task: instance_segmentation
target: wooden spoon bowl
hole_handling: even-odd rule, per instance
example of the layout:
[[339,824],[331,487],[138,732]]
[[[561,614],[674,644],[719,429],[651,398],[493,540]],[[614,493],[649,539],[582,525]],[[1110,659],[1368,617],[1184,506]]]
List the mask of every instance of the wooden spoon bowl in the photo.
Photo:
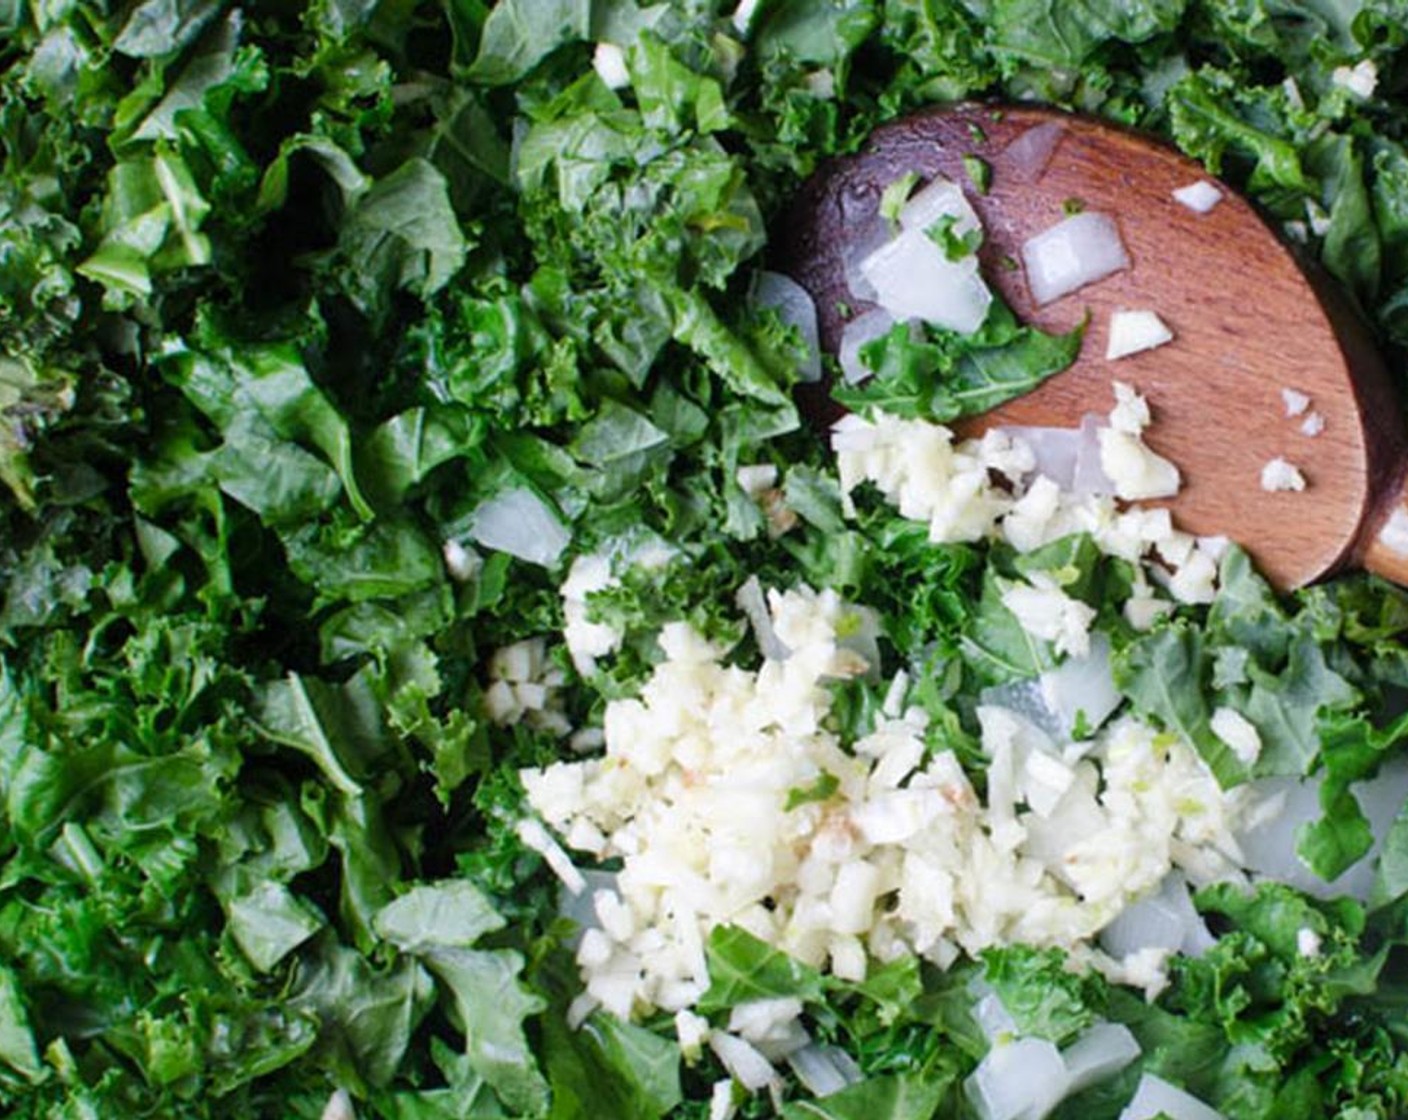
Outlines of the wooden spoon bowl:
[[[1274,584],[1291,589],[1355,564],[1408,583],[1408,509],[1404,493],[1406,435],[1400,407],[1368,332],[1331,280],[1306,269],[1246,200],[1220,182],[1223,200],[1204,214],[1175,201],[1171,191],[1209,177],[1200,165],[1158,142],[1107,123],[1041,108],[998,108],[970,104],[927,112],[878,129],[858,156],[835,160],[808,182],[778,232],[778,267],[807,288],[816,302],[823,350],[836,354],[846,321],[874,306],[849,290],[843,256],[849,235],[874,223],[884,187],[909,172],[962,183],[987,232],[979,255],[985,277],[1023,320],[1062,332],[1091,316],[1081,353],[1074,365],[1027,395],[957,426],[965,436],[995,425],[1078,426],[1085,414],[1109,412],[1115,378],[1133,384],[1149,399],[1154,415],[1147,444],[1179,465],[1185,484],[1170,505],[1180,526],[1197,534],[1225,534],[1243,545]],[[1058,222],[1076,205],[1114,217],[1133,265],[1039,308],[1017,263],[1023,241]],[[1116,361],[1104,359],[1110,314],[1117,309],[1153,309],[1174,331],[1173,343]],[[1263,465],[1278,456],[1299,467],[1309,484],[1303,492],[1265,492],[1260,482]],[[1055,121],[1060,138],[1043,167],[1010,147],[1031,129]],[[1302,417],[1287,417],[1282,389],[1306,393],[1325,426],[1314,438],[1301,432]],[[813,419],[828,422],[841,412],[821,386],[809,386],[801,402]],[[991,168],[990,188],[983,194],[971,183],[963,158],[976,156]]]

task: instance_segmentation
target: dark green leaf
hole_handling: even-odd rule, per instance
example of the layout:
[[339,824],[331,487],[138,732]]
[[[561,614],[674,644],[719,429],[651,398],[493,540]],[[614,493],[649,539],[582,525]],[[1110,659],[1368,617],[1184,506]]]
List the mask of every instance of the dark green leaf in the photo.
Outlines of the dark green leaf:
[[484,934],[502,928],[505,922],[485,896],[469,882],[451,880],[440,883],[416,886],[377,914],[373,925],[378,934],[404,951],[416,954],[425,953],[437,947],[468,948]]
[[358,200],[341,227],[339,248],[344,265],[339,274],[349,296],[367,315],[379,322],[389,311],[389,302],[394,291],[405,290],[426,299],[441,289],[463,265],[467,245],[449,198],[443,175],[431,162],[415,157],[372,185]]

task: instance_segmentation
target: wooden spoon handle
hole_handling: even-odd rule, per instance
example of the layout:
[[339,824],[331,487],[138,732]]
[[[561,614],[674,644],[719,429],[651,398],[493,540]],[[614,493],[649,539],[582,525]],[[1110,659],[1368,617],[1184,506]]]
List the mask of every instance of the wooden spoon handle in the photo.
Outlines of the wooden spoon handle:
[[1396,474],[1391,483],[1382,488],[1382,495],[1376,516],[1369,522],[1366,543],[1362,548],[1360,563],[1364,569],[1401,585],[1408,586],[1408,462],[1399,462]]

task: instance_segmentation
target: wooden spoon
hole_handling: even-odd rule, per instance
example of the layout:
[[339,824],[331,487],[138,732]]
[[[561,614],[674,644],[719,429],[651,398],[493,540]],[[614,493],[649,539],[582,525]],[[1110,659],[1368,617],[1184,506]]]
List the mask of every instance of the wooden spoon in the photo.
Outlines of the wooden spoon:
[[[1155,415],[1145,442],[1179,466],[1185,484],[1170,506],[1180,527],[1198,534],[1225,534],[1243,545],[1275,585],[1287,590],[1355,565],[1408,584],[1408,440],[1398,400],[1368,333],[1330,280],[1307,270],[1246,201],[1221,182],[1222,200],[1205,215],[1176,202],[1171,191],[1209,177],[1200,165],[1156,141],[1109,124],[1044,108],[1001,108],[970,104],[928,112],[877,129],[860,155],[831,162],[808,182],[779,230],[777,267],[808,288],[817,306],[822,347],[835,354],[847,320],[873,306],[848,289],[843,254],[849,236],[874,224],[883,189],[902,175],[943,176],[963,185],[987,232],[980,255],[984,275],[1022,320],[1062,332],[1092,314],[1081,353],[1074,365],[1033,392],[959,426],[965,436],[995,425],[1078,426],[1087,413],[1109,413],[1114,378],[1131,383],[1147,396]],[[1063,219],[1070,201],[1116,219],[1132,267],[1038,308],[1017,262],[1023,241]],[[1174,330],[1174,342],[1118,361],[1104,359],[1111,311],[1151,308]],[[1302,492],[1265,492],[1260,485],[1262,466],[1278,456],[1299,467],[1309,484]],[[1058,123],[1058,142],[1044,166],[1009,147],[1035,126]],[[1282,389],[1304,392],[1325,424],[1313,438],[1300,431],[1303,417],[1287,417]],[[810,386],[801,404],[823,423],[841,414],[822,386]],[[992,171],[987,194],[975,188],[962,161],[974,155]]]

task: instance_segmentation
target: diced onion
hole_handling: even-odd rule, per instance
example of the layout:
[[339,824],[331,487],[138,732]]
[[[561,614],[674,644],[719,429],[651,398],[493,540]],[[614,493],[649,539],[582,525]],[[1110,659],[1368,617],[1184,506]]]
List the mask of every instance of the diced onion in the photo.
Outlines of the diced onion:
[[1069,1079],[1067,1096],[1099,1083],[1125,1067],[1140,1056],[1141,1049],[1132,1032],[1122,1024],[1105,1022],[1096,1024],[1085,1031],[1062,1052]]
[[1172,1120],[1223,1120],[1222,1115],[1192,1095],[1154,1075],[1146,1072],[1142,1076],[1133,1098],[1120,1115],[1119,1120],[1153,1120],[1162,1114]]
[[711,1092],[709,1112],[709,1120],[731,1120],[736,1115],[737,1109],[733,1099],[734,1085],[732,1079],[724,1079],[714,1083]]
[[1101,470],[1113,481],[1116,495],[1123,499],[1133,501],[1171,497],[1177,494],[1181,485],[1181,477],[1176,465],[1147,447],[1137,435],[1111,428],[1103,428],[1098,431]]
[[1039,678],[1028,678],[982,689],[979,698],[982,707],[998,707],[1014,712],[1050,736],[1063,735],[1063,726],[1060,717],[1046,702]]
[[1172,193],[1173,198],[1181,204],[1198,213],[1207,214],[1223,199],[1223,192],[1210,181],[1202,180],[1176,189]]
[[709,1039],[709,1045],[724,1068],[741,1084],[750,1091],[755,1092],[766,1088],[777,1079],[777,1071],[756,1048],[738,1036],[722,1031],[713,1031]]
[[570,533],[546,503],[528,488],[518,487],[504,491],[482,503],[474,512],[471,537],[484,547],[507,553],[520,559],[546,567],[554,566],[570,540]]
[[1097,835],[1110,826],[1107,817],[1095,797],[1093,771],[1087,763],[1083,772],[1078,768],[1076,781],[1045,820],[1032,814],[1024,822],[1027,832],[1026,850],[1029,855],[1047,865],[1058,878],[1070,883],[1065,857],[1071,849]]
[[1127,906],[1100,934],[1100,945],[1110,955],[1118,959],[1152,948],[1184,953],[1191,956],[1199,955],[1212,944],[1213,938],[1192,904],[1186,881],[1180,872],[1172,872],[1164,879],[1158,891]]
[[783,323],[798,328],[806,351],[805,357],[798,370],[801,381],[818,381],[821,376],[821,366],[817,312],[814,301],[809,292],[792,278],[780,273],[764,270],[757,274],[753,297],[757,306],[775,309]]
[[1059,122],[1051,121],[1027,129],[1009,144],[1003,151],[1005,169],[1015,181],[1022,183],[1034,183],[1042,177],[1058,145],[1065,134],[1065,126]]
[[895,325],[895,320],[886,309],[877,307],[851,320],[843,329],[839,349],[838,358],[845,380],[851,384],[856,384],[871,376],[872,372],[863,362],[860,351],[866,344],[889,333]]
[[630,84],[630,77],[624,52],[619,46],[606,42],[601,42],[596,45],[593,60],[593,66],[603,83],[610,88],[615,89],[622,88]]
[[568,855],[540,822],[532,818],[523,818],[516,827],[518,837],[526,847],[538,852],[569,893],[579,895],[585,891],[587,883],[581,871],[575,867]]
[[787,1056],[787,1062],[803,1087],[815,1097],[822,1098],[840,1091],[852,1083],[834,1059],[832,1049],[810,1044]]
[[802,1011],[802,1002],[794,997],[779,997],[751,1000],[735,1005],[731,1011],[727,1029],[755,1045],[773,1037],[782,1037],[790,1025],[797,1021]]
[[1097,414],[1087,414],[1082,420],[1080,428],[1080,438],[1071,490],[1076,497],[1095,496],[1109,496],[1115,494],[1115,484],[1105,472],[1101,462],[1099,433],[1105,425]]
[[1248,787],[1256,796],[1257,804],[1246,816],[1247,825],[1237,836],[1245,868],[1322,897],[1333,893],[1331,887],[1312,872],[1295,854],[1295,834],[1300,824],[1308,824],[1319,817],[1319,781],[1280,777],[1254,780]]
[[1029,289],[1037,305],[1044,305],[1089,284],[1129,267],[1131,263],[1114,220],[1106,214],[1091,211],[1073,215],[1027,240],[1021,249]]
[[875,301],[878,295],[874,285],[863,271],[864,262],[873,254],[891,240],[892,232],[889,223],[876,213],[853,229],[848,229],[846,241],[841,251],[841,260],[847,287],[852,297],[864,301]]
[[1115,360],[1162,346],[1173,339],[1173,333],[1158,315],[1150,310],[1117,310],[1111,316],[1107,341],[1106,360]]
[[1122,699],[1113,679],[1110,658],[1110,642],[1103,634],[1092,634],[1087,654],[1081,657],[1069,657],[1059,666],[1042,674],[1040,678],[1040,691],[1046,707],[1056,716],[1061,735],[1070,737],[1079,723],[1083,724],[1089,734],[1100,727],[1119,706]]
[[965,1090],[980,1120],[1032,1120],[1045,1116],[1065,1095],[1068,1079],[1066,1067],[1060,1052],[1052,1042],[1036,1038],[1025,1038],[994,1045],[965,1083]]
[[1281,777],[1258,779],[1248,784],[1257,801],[1246,815],[1246,825],[1236,836],[1246,869],[1270,879],[1281,881],[1322,899],[1344,894],[1367,902],[1374,886],[1376,856],[1399,809],[1408,801],[1408,759],[1398,758],[1384,764],[1376,777],[1352,784],[1351,789],[1367,819],[1376,842],[1368,853],[1330,884],[1318,877],[1296,855],[1296,833],[1301,825],[1311,823],[1321,816],[1319,793],[1322,777],[1304,780]]
[[447,573],[455,582],[464,582],[473,578],[480,570],[482,563],[478,555],[456,539],[449,539],[442,544],[442,553]]
[[970,255],[956,261],[949,260],[942,249],[921,229],[908,229],[884,244],[861,262],[860,271],[874,288],[876,302],[898,319],[919,319],[959,333],[972,333],[983,323],[992,300],[991,292],[981,278],[976,257]]
[[339,1088],[333,1092],[323,1110],[320,1120],[357,1120],[352,1100],[346,1090]]
[[973,1017],[991,1046],[1014,1037],[1017,1033],[1016,1023],[996,992],[985,983],[973,986],[974,990],[973,994],[978,997],[972,1007]]
[[1243,764],[1249,766],[1255,763],[1262,749],[1260,736],[1256,726],[1234,709],[1226,706],[1219,706],[1214,712],[1210,721],[1211,730],[1220,741],[1229,747]]
[[1081,434],[1078,429],[1070,428],[1027,426],[1008,426],[1001,429],[1014,438],[1022,440],[1032,451],[1036,459],[1035,473],[1053,480],[1062,490],[1072,491],[1077,459],[1081,444]]
[[792,653],[776,633],[761,584],[756,576],[752,576],[739,587],[735,597],[735,603],[749,621],[755,640],[764,658],[771,661],[784,661]]
[[937,177],[911,197],[901,209],[899,219],[902,230],[924,233],[946,216],[955,220],[951,232],[960,237],[981,229],[981,222],[960,186],[946,178]]
[[1285,407],[1285,417],[1293,418],[1301,415],[1307,411],[1312,399],[1306,394],[1296,389],[1289,387],[1283,387],[1280,393]]
[[558,898],[557,912],[560,916],[571,919],[579,928],[569,941],[569,947],[575,950],[583,932],[588,929],[601,929],[601,923],[596,911],[595,897],[601,891],[617,892],[617,873],[591,869],[580,871],[586,888],[575,893],[564,886]]

